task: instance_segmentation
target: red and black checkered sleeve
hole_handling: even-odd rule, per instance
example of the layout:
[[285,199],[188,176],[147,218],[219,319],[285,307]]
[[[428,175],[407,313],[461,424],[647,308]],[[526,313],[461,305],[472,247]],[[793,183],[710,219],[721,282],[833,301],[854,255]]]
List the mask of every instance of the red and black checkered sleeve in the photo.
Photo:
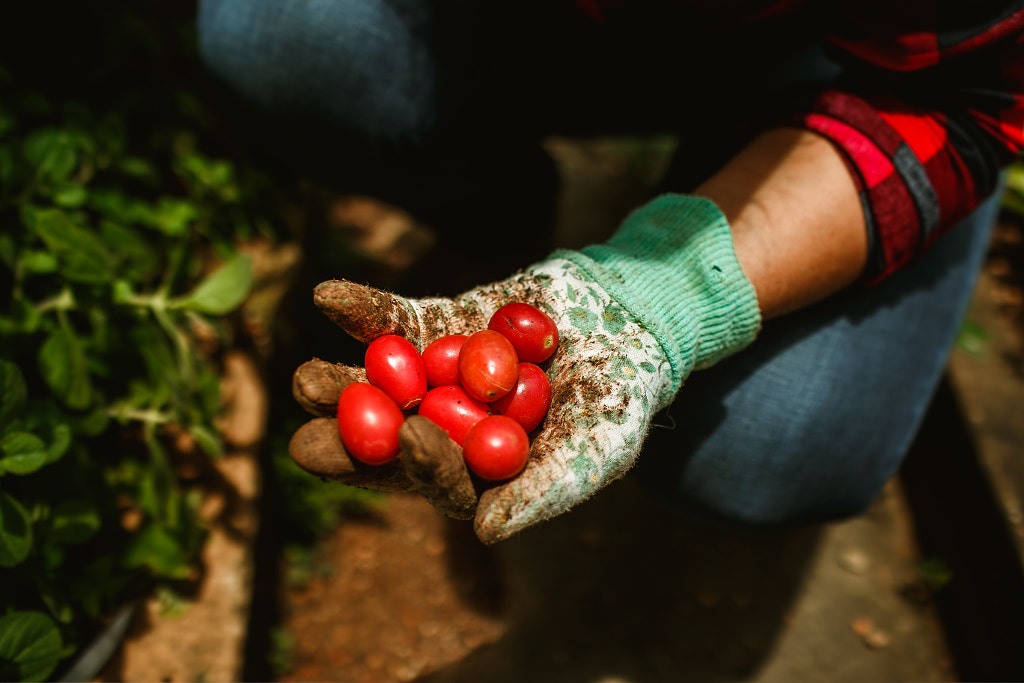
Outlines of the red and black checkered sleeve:
[[902,268],[986,199],[997,188],[1000,169],[1018,158],[1024,146],[1024,8],[1024,1],[993,10],[990,2],[980,4],[920,2],[902,12],[871,12],[883,3],[866,0],[844,24],[844,32],[831,40],[850,77],[840,87],[820,93],[796,118],[798,124],[829,138],[840,149],[857,183],[869,230],[869,261],[864,281],[876,283]]

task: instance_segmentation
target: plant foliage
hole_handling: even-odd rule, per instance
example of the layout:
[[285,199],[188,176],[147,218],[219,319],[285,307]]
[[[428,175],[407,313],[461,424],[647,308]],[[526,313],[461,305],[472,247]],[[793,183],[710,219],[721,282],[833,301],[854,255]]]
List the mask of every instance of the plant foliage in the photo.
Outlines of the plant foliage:
[[[150,590],[156,582],[180,582],[194,579],[204,531],[197,513],[198,494],[180,481],[171,456],[168,433],[188,433],[213,458],[221,450],[214,424],[220,401],[216,359],[200,352],[199,330],[230,336],[225,319],[245,299],[253,280],[251,262],[236,250],[240,240],[268,230],[249,209],[257,177],[213,151],[207,116],[193,87],[196,81],[189,16],[171,16],[156,2],[81,4],[57,2],[24,17],[6,17],[0,65],[0,572],[0,671],[6,680],[44,680],[94,633],[116,606]],[[151,76],[137,81],[131,71],[144,69]]]

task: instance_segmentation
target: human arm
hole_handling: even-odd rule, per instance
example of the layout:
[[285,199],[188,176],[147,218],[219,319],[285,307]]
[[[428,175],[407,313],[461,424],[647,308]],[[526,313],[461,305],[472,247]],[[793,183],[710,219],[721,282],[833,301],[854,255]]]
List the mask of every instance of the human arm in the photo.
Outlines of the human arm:
[[867,258],[867,240],[863,212],[851,174],[836,148],[822,136],[800,129],[778,128],[763,133],[693,193],[714,200],[729,221],[738,260],[756,292],[762,317],[767,320],[819,301],[859,279]]

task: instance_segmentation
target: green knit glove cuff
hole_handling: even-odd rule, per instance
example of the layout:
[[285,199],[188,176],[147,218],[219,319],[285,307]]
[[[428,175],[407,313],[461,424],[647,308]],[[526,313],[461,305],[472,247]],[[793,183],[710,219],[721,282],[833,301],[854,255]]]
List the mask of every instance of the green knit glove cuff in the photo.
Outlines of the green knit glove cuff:
[[658,197],[633,212],[605,244],[587,246],[579,251],[560,251],[555,256],[571,260],[586,270],[660,342],[672,366],[674,391],[678,391],[691,371],[709,367],[746,346],[755,338],[760,328],[761,318],[754,288],[744,274],[735,254],[731,232],[726,218],[711,200],[695,196],[667,194]]

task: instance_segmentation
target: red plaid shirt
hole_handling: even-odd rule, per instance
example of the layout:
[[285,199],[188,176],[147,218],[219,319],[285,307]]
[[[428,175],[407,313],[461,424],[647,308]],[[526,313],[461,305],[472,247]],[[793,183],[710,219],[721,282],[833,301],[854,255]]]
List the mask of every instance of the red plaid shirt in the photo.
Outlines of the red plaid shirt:
[[[988,197],[997,186],[999,170],[1018,158],[1024,146],[1024,2],[905,0],[822,0],[814,7],[824,23],[820,30],[845,68],[870,75],[855,82],[871,85],[825,90],[787,121],[826,136],[842,151],[860,192],[869,230],[870,252],[866,279],[875,283],[901,268]],[[723,0],[719,6],[723,16],[745,23],[788,16],[798,18],[812,6],[814,0]],[[613,21],[615,13],[629,5],[628,0],[574,0],[595,21]],[[705,16],[714,3],[701,2]]]

